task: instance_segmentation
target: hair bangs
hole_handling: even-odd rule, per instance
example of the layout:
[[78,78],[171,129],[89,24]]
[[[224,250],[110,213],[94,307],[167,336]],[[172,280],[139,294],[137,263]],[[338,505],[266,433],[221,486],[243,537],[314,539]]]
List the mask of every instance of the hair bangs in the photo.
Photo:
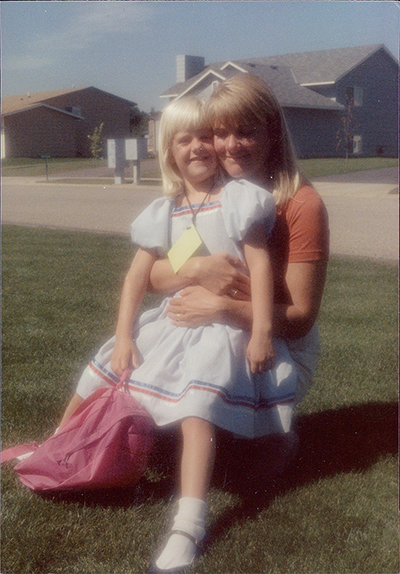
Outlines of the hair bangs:
[[231,94],[221,94],[219,99],[211,99],[207,104],[206,110],[208,118],[212,127],[223,126],[227,128],[237,128],[238,126],[258,124],[260,120],[255,110],[250,107],[240,98],[231,97]]

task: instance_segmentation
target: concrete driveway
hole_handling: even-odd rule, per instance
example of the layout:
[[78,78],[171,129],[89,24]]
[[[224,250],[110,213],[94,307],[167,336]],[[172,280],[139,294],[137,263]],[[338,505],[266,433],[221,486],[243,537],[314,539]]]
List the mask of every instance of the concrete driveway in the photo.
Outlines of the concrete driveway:
[[[68,183],[57,183],[55,175],[53,181],[38,183],[37,178],[3,178],[2,205],[2,222],[20,225],[123,234],[129,234],[129,225],[148,203],[162,194],[161,187],[146,185],[99,185]],[[365,257],[394,262],[398,262],[399,246],[399,219],[398,172],[397,167],[316,179],[313,183],[323,198],[329,212],[331,233],[331,250],[333,254]]]

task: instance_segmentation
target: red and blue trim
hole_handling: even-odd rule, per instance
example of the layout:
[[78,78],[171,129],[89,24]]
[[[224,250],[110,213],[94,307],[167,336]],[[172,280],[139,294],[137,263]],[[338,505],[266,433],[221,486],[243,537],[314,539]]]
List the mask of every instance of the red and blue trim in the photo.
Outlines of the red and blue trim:
[[[197,215],[202,213],[211,211],[217,209],[221,209],[223,204],[218,200],[214,202],[205,203],[196,214]],[[190,206],[181,206],[183,207],[173,209],[172,217],[178,217],[192,214],[192,210],[191,210]],[[193,204],[192,207],[196,212],[196,208],[200,207],[200,204]]]
[[[171,391],[149,384],[130,379],[129,386],[133,391],[142,393],[170,403],[179,403],[192,390],[212,393],[216,395],[228,405],[247,408],[257,411],[261,409],[270,409],[280,405],[290,404],[294,403],[294,393],[288,393],[279,397],[273,397],[269,399],[261,399],[257,401],[251,397],[237,395],[233,396],[225,389],[213,384],[195,380],[190,381],[180,393],[175,393]],[[107,370],[95,360],[90,363],[90,368],[108,384],[115,387],[119,380],[117,376]]]

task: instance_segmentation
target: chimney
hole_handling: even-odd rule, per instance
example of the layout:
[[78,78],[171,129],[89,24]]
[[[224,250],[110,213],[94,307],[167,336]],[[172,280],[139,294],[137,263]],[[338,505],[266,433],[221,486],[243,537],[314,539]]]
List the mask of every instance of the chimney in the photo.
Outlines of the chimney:
[[177,83],[183,82],[198,74],[203,71],[205,65],[205,61],[204,57],[183,55],[177,55]]

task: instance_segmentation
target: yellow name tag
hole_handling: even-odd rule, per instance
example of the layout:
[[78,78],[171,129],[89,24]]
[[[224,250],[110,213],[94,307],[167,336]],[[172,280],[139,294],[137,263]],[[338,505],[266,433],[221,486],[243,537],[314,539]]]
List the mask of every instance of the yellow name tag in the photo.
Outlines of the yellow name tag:
[[193,224],[182,234],[182,235],[171,248],[168,253],[168,257],[175,273],[179,270],[186,261],[192,257],[202,244],[202,240]]

